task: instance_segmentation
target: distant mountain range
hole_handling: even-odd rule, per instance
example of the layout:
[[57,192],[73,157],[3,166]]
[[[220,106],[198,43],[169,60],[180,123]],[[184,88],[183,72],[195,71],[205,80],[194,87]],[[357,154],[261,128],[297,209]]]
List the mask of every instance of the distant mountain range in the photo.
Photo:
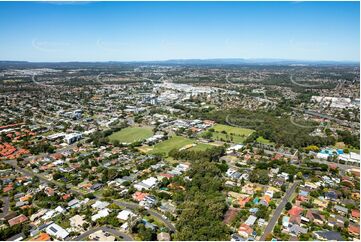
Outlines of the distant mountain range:
[[359,62],[355,61],[315,61],[299,60],[277,59],[254,59],[232,58],[217,58],[213,59],[175,59],[156,61],[115,61],[93,62],[39,62],[17,61],[0,61],[0,68],[23,68],[60,67],[84,67],[94,67],[109,66],[113,67],[119,65],[140,65],[138,64],[149,65],[278,65],[291,66],[335,65],[359,65]]
[[161,61],[157,61],[160,63],[183,64],[228,64],[226,65],[233,64],[255,64],[259,65],[266,64],[266,65],[273,64],[281,65],[300,64],[352,64],[357,64],[360,62],[344,61],[315,61],[299,60],[277,59],[256,58],[252,59],[234,58],[219,58],[215,59],[177,59]]

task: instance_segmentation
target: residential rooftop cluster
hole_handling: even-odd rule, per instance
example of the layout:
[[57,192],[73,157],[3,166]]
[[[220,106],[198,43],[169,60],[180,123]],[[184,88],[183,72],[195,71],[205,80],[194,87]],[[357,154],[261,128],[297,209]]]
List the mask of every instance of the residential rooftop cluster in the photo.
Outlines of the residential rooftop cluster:
[[[360,173],[359,132],[356,128],[359,122],[359,96],[350,90],[356,90],[359,84],[347,79],[356,73],[351,68],[335,69],[343,84],[331,77],[327,68],[317,67],[297,69],[296,73],[310,79],[315,71],[328,77],[302,88],[289,81],[288,74],[296,67],[203,67],[141,65],[134,67],[125,66],[121,69],[105,69],[106,73],[90,68],[50,68],[4,69],[0,81],[0,192],[1,196],[0,240],[64,241],[73,240],[215,240],[248,241],[253,240],[358,240],[360,236]],[[322,87],[325,83],[338,86],[331,97],[325,97]],[[342,92],[346,87],[353,94],[346,97]],[[35,75],[36,83],[28,77]],[[276,84],[273,78],[280,78]]]

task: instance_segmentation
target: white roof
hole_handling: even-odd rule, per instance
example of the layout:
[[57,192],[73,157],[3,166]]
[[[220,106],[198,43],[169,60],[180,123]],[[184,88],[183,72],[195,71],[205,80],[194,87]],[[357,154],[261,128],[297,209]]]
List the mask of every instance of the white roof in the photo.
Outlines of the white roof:
[[350,158],[356,160],[360,161],[360,154],[352,152],[350,152]]
[[317,152],[317,156],[316,154],[317,158],[324,159],[326,159],[330,156],[328,154],[318,153]]
[[60,206],[59,206],[55,208],[55,211],[59,212],[57,213],[61,213],[66,210]]
[[120,227],[125,230],[128,228],[128,223],[127,222],[125,223]]
[[51,219],[49,218],[53,217],[56,212],[55,210],[49,210],[49,211],[45,213],[46,214],[42,216],[41,219],[46,220]]
[[75,198],[76,199],[72,199],[72,200],[68,202],[68,206],[70,207],[80,202],[79,201],[79,200]]
[[106,209],[101,210],[96,214],[91,217],[92,222],[93,221],[97,221],[96,220],[103,217],[107,217],[109,214],[109,209],[105,208]]
[[90,207],[98,209],[102,209],[106,208],[109,204],[108,202],[97,201]]
[[36,213],[31,215],[30,217],[30,221],[33,221],[41,216],[42,216],[49,210],[45,209],[41,209]]
[[252,226],[255,222],[257,219],[258,218],[253,215],[250,215],[246,221],[245,220],[245,224],[246,224],[250,226]]
[[74,216],[69,219],[70,221],[71,226],[73,227],[77,227],[81,226],[86,222],[83,218],[83,216],[81,216],[77,214],[77,215]]
[[155,177],[151,177],[147,179],[142,181],[143,183],[150,187],[153,187],[155,184],[156,186],[157,180]]
[[67,231],[58,225],[54,223],[52,224],[46,228],[46,232],[50,235],[54,236],[58,238],[64,239],[70,234]]
[[272,199],[274,192],[271,190],[267,190],[265,193],[265,195],[267,195],[271,197]]
[[124,210],[120,212],[119,213],[117,216],[118,219],[124,220],[128,220],[130,216],[131,217],[136,215],[131,211],[127,209],[125,210]]
[[360,154],[352,152],[349,153],[351,154],[340,154],[339,157],[340,160],[355,162],[361,163],[360,162]]
[[241,144],[237,144],[237,145],[232,146],[227,149],[228,150],[233,150],[238,151],[238,150],[243,148],[245,146]]

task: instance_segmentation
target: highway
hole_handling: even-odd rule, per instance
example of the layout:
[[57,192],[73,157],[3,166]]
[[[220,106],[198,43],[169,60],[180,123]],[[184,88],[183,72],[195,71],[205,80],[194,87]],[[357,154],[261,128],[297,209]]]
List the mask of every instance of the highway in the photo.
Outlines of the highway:
[[282,213],[283,210],[286,204],[290,199],[292,195],[295,191],[300,182],[301,181],[295,181],[297,182],[293,183],[291,187],[286,193],[282,199],[281,203],[280,203],[276,209],[267,225],[263,234],[260,239],[260,241],[265,241],[266,236],[271,233],[272,233],[274,227]]
[[80,235],[71,241],[81,241],[85,239],[91,234],[97,231],[102,230],[105,232],[107,232],[119,237],[123,238],[123,240],[128,241],[133,241],[133,238],[129,235],[125,233],[118,230],[116,230],[107,226],[100,226],[102,227],[98,227],[92,228],[89,230]]

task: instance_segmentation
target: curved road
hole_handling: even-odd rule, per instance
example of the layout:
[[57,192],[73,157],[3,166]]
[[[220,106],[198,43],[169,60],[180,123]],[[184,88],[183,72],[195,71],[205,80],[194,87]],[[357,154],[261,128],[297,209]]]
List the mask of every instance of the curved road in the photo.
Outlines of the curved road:
[[97,231],[102,230],[105,232],[107,232],[119,237],[123,238],[123,240],[128,241],[133,241],[133,238],[129,235],[125,233],[118,230],[116,230],[107,226],[102,226],[100,227],[92,228],[84,233],[80,235],[71,241],[80,241],[86,238],[93,233]]

